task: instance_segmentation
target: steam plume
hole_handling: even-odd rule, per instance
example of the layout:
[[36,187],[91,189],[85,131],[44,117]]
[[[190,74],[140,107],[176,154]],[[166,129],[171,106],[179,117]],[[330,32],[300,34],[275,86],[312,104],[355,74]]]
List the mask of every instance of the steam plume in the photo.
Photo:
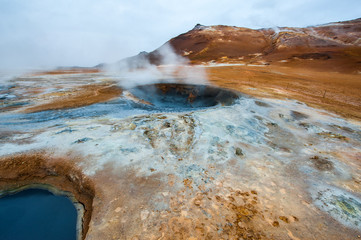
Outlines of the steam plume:
[[143,52],[136,56],[131,58],[125,59],[113,64],[105,65],[104,68],[112,79],[116,79],[119,85],[124,88],[130,88],[135,86],[156,83],[177,83],[200,84],[205,84],[208,82],[206,73],[204,68],[190,65],[189,60],[181,56],[177,55],[173,49],[169,44],[165,44],[157,50],[155,54],[157,58],[157,64],[155,64],[150,61],[149,54]]

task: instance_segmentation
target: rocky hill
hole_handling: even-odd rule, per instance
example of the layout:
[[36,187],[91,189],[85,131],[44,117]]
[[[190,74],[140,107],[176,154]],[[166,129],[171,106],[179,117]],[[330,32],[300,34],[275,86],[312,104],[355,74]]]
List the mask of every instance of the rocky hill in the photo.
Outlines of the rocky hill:
[[361,17],[354,20],[327,24],[302,28],[281,27],[277,28],[266,28],[257,30],[246,28],[220,25],[214,26],[205,26],[198,24],[191,30],[172,39],[159,48],[150,53],[142,52],[139,55],[119,61],[131,67],[141,67],[146,60],[157,65],[164,63],[161,52],[165,46],[171,46],[176,53],[189,59],[192,64],[199,64],[213,62],[223,63],[266,64],[280,64],[293,65],[291,64],[315,65],[321,68],[329,69],[330,66],[334,66],[336,70],[356,72],[361,69]]

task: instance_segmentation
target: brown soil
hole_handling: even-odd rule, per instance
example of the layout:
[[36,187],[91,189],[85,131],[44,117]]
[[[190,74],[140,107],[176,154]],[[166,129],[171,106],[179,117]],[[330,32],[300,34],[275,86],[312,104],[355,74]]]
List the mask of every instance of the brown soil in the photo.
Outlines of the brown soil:
[[41,152],[35,153],[21,154],[0,158],[0,189],[5,190],[10,190],[33,184],[45,184],[53,186],[62,191],[71,192],[79,203],[80,202],[84,207],[84,211],[82,231],[82,235],[84,240],[88,230],[93,208],[92,207],[93,200],[95,193],[93,183],[87,178],[81,172],[70,159],[57,158],[51,157]]
[[41,103],[41,102],[37,105],[28,108],[24,110],[27,113],[43,111],[48,110],[52,110],[69,108],[73,108],[91,105],[96,103],[108,101],[114,98],[119,96],[123,90],[116,85],[100,84],[96,84],[92,85],[88,85],[82,86],[76,89],[71,90],[68,94],[64,93],[60,96],[55,93],[51,95],[52,99],[50,102],[45,103]]
[[345,117],[360,120],[361,118],[361,79],[359,74],[344,73],[315,70],[315,66],[324,64],[321,59],[318,63],[315,59],[313,68],[300,67],[295,64],[291,67],[270,65],[266,66],[235,66],[215,67],[207,68],[208,77],[211,83],[223,87],[237,90],[257,97],[278,98],[285,99],[283,98],[295,99],[306,103],[311,106],[325,109]]

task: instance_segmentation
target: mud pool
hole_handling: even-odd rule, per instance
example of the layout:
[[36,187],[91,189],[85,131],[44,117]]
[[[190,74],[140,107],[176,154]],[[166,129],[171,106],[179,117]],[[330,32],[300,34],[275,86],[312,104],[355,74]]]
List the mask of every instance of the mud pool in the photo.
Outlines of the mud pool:
[[27,189],[12,195],[0,196],[0,239],[7,240],[21,240],[25,239],[34,240],[42,239],[75,240],[77,239],[76,234],[77,212],[72,202],[67,197],[61,196],[57,196],[45,190],[35,189]]
[[129,90],[130,93],[145,104],[154,108],[161,112],[177,112],[199,110],[219,105],[232,105],[238,98],[240,94],[234,91],[214,87],[205,85],[185,84],[149,84],[147,85],[140,85]]
[[[124,89],[124,93],[110,101],[77,108],[25,113],[26,108],[48,101],[61,101],[60,95],[72,94],[73,89],[89,84],[115,84],[119,79],[97,73],[93,74],[46,75],[15,78],[0,88],[1,99],[0,128],[0,156],[8,159],[17,154],[46,153],[46,157],[61,157],[75,163],[87,178],[94,182],[96,191],[92,215],[86,239],[231,239],[235,238],[254,239],[357,239],[361,233],[361,137],[360,123],[356,121],[351,122],[328,112],[313,108],[294,100],[258,99],[241,94],[229,104],[202,98],[195,107],[190,104],[179,111],[179,104],[186,99],[188,104],[193,102],[189,93],[179,98],[175,105],[165,108],[163,104],[173,98],[174,93],[161,97],[150,98],[144,88]],[[1,176],[3,182],[7,176]]]

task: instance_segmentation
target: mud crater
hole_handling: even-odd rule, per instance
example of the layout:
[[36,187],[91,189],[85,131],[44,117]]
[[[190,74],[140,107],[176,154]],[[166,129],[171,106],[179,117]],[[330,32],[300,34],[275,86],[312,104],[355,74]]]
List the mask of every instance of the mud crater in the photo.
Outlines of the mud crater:
[[130,89],[129,91],[141,105],[156,109],[161,111],[178,112],[207,108],[217,106],[217,105],[228,106],[233,105],[240,96],[240,94],[234,91],[206,85],[183,84],[169,83],[157,83],[159,84],[141,85]]

